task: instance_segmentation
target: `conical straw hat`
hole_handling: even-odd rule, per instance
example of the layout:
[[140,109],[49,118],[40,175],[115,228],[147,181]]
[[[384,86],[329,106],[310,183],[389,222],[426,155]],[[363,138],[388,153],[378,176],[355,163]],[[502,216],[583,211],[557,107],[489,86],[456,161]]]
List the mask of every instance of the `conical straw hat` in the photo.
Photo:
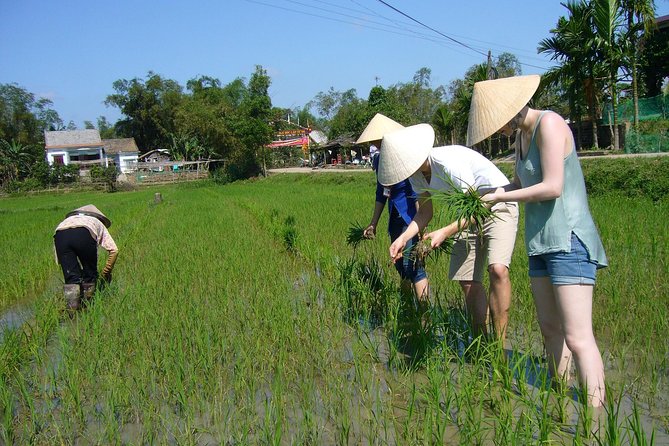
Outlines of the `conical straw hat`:
[[87,205],[76,209],[67,214],[66,217],[69,217],[75,215],[82,214],[97,218],[99,220],[108,228],[112,225],[110,219],[105,216],[96,206],[92,205]]
[[359,144],[367,142],[381,140],[386,133],[396,130],[404,128],[402,125],[384,115],[377,113],[372,119],[366,127],[356,142],[356,144]]
[[487,138],[502,128],[528,103],[538,88],[540,80],[540,75],[527,75],[483,81],[475,83],[470,109],[467,136],[467,145],[471,146]]
[[426,160],[434,144],[435,136],[433,128],[428,124],[419,124],[388,133],[383,137],[379,158],[378,179],[381,185],[388,186],[396,184],[408,178],[417,171]]

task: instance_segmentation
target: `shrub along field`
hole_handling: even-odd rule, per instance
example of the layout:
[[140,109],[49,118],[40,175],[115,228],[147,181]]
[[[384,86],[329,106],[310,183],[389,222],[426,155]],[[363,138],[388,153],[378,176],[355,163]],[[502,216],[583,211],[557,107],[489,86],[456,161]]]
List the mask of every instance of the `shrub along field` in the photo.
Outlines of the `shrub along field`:
[[[521,229],[511,269],[513,296],[508,346],[471,339],[459,287],[447,280],[447,256],[427,260],[432,287],[432,309],[423,323],[412,300],[400,297],[396,273],[388,261],[385,213],[375,241],[364,241],[355,249],[345,243],[350,226],[369,222],[374,204],[374,174],[286,175],[219,186],[207,181],[127,192],[25,196],[0,200],[0,311],[0,438],[6,444],[113,444],[526,444],[552,442],[561,444],[665,444],[669,439],[669,342],[669,284],[667,263],[669,200],[643,191],[664,188],[669,164],[661,160],[656,185],[641,184],[631,193],[601,184],[613,175],[600,175],[590,203],[612,266],[599,272],[595,294],[594,327],[604,358],[609,389],[607,410],[598,413],[579,404],[574,386],[553,391],[546,377],[541,340],[533,308]],[[62,275],[53,258],[52,230],[69,210],[93,202],[114,221],[111,232],[121,249],[113,283],[73,320],[62,316]],[[637,162],[619,161],[618,169],[590,160],[583,163],[590,181],[601,170],[637,172]],[[153,204],[153,193],[162,192],[163,203]]]

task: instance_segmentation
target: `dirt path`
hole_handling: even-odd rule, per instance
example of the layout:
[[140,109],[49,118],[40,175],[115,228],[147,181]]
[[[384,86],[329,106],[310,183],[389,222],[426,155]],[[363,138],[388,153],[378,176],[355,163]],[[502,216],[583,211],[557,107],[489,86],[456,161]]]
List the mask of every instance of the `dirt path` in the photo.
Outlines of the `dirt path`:
[[[303,167],[296,167],[268,169],[268,175],[287,173],[348,173],[369,172],[373,169],[364,167],[344,167],[338,166],[336,167],[317,168]],[[644,158],[653,157],[669,156],[669,152],[648,153],[630,154],[600,154],[600,152],[594,152],[592,155],[587,152],[581,152],[578,154],[580,160],[589,159],[607,159],[630,158],[640,157]],[[495,159],[493,162],[498,163],[513,163],[514,159],[513,155],[508,157]]]
[[285,173],[351,173],[366,172],[370,172],[373,170],[371,168],[359,167],[333,167],[321,168],[299,167],[290,167],[288,168],[284,168],[268,169],[267,171],[269,175]]

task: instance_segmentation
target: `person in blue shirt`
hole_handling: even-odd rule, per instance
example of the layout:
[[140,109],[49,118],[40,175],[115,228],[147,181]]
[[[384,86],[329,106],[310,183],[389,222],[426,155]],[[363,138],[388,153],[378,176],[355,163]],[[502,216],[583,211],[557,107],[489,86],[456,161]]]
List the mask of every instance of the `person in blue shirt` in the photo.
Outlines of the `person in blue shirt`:
[[[364,231],[364,237],[371,239],[375,238],[378,222],[387,202],[389,215],[388,232],[392,242],[404,232],[416,213],[417,209],[416,195],[408,180],[399,183],[392,186],[385,187],[380,184],[377,177],[376,197],[374,209],[371,221]],[[421,311],[427,310],[429,302],[429,285],[427,276],[423,267],[417,265],[411,256],[404,256],[396,261],[394,265],[402,280],[401,286],[403,293],[408,294],[414,291]],[[377,173],[379,160],[378,149],[381,145],[381,140],[384,134],[391,131],[403,128],[402,125],[381,114],[377,113],[367,126],[357,141],[358,144],[369,142],[373,169]],[[418,234],[406,244],[406,249],[410,250],[419,240]]]

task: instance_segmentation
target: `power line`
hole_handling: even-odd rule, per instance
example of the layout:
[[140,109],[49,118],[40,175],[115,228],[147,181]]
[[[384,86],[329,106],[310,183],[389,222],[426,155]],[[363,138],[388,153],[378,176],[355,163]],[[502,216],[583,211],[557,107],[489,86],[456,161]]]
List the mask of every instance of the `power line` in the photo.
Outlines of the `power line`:
[[382,0],[376,0],[390,8],[409,19],[430,30],[462,46],[478,53],[484,56],[487,56],[487,54],[476,49],[435,29],[423,23],[403,12],[391,5]]
[[[349,8],[321,0],[313,0],[309,4],[296,0],[282,0],[305,8],[299,10],[259,0],[245,0],[248,2],[286,11],[323,19],[335,22],[348,24],[407,37],[413,37],[448,47],[452,51],[465,55],[468,53],[456,49],[461,47],[487,57],[486,48],[479,49],[443,33],[428,26],[381,0],[379,2],[418,24],[404,23],[395,21],[372,10],[356,1],[351,0],[356,5],[367,10],[373,15],[390,24],[368,19],[365,12],[359,9]],[[418,28],[423,27],[448,40],[445,41],[409,28],[408,26]],[[318,3],[357,14],[362,15],[354,15],[327,8],[316,6],[312,3]],[[547,68],[518,61],[521,65],[536,68],[545,71]],[[306,8],[330,14],[324,15],[307,11]],[[537,57],[533,60],[542,60]],[[527,59],[527,55],[522,58]]]
[[[425,24],[400,10],[389,4],[383,0],[377,0],[377,1],[400,14],[407,18],[432,31],[438,34],[443,37],[448,39],[458,44],[479,54],[487,57],[488,55],[485,53],[456,39],[445,34]],[[523,65],[530,67],[537,68],[542,70],[546,70],[546,68],[526,63],[520,63]]]

